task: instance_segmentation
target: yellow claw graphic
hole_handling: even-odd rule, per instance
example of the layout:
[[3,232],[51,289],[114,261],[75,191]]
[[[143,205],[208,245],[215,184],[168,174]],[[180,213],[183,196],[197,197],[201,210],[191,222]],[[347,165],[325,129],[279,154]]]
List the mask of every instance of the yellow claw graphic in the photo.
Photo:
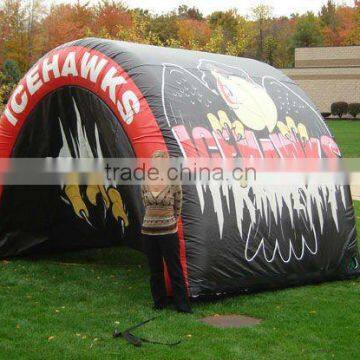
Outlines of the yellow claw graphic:
[[91,203],[95,206],[97,205],[96,199],[98,194],[101,194],[103,200],[107,209],[108,208],[110,207],[110,201],[105,189],[103,185],[100,186],[96,185],[88,185],[86,192],[87,197]]
[[[116,189],[111,187],[107,191],[103,185],[88,185],[86,189],[86,197],[93,206],[98,206],[97,199],[98,195],[101,194],[101,198],[108,210],[111,206],[112,214],[116,221],[123,220],[125,228],[129,225],[128,217],[125,211],[123,202],[120,193]],[[89,212],[83,199],[81,195],[79,185],[67,185],[64,190],[66,195],[72,206],[76,215],[81,218],[87,221],[91,225],[89,218]]]
[[119,193],[116,189],[112,188],[108,189],[108,194],[112,204],[112,212],[114,217],[117,221],[121,218],[124,222],[125,227],[127,227],[129,223],[127,215],[124,209],[124,207],[122,199]]
[[286,124],[280,121],[277,122],[277,127],[280,132],[283,136],[288,138],[291,139],[291,133],[292,133],[300,138],[300,140],[304,142],[309,140],[309,138],[307,130],[304,124],[300,123],[296,125],[293,119],[289,116],[287,116],[285,120],[286,120]]
[[80,193],[79,186],[77,185],[67,185],[65,188],[65,192],[70,202],[73,207],[75,214],[82,219],[84,214],[87,218],[89,217],[89,213],[87,208],[82,198]]
[[218,119],[214,114],[208,112],[207,117],[209,121],[211,126],[215,133],[219,133],[217,134],[222,135],[222,128],[220,123]]
[[207,117],[213,130],[217,133],[222,136],[228,141],[230,137],[230,131],[232,131],[237,141],[238,140],[245,137],[245,132],[244,125],[238,120],[231,122],[225,112],[219,109],[218,113],[218,117],[211,113],[207,113]]
[[244,126],[239,120],[235,120],[232,124],[232,129],[234,133],[235,137],[235,138],[237,141],[241,139],[245,138],[245,130]]
[[290,116],[286,116],[286,123],[289,130],[294,132],[295,133],[299,132],[298,131],[294,121]]
[[283,136],[289,139],[290,139],[290,131],[286,124],[280,121],[278,121],[276,126],[277,126],[278,129]]
[[301,140],[304,141],[304,142],[309,140],[309,136],[306,128],[304,124],[300,123],[298,125],[298,129],[299,135]]
[[223,130],[227,130],[227,131],[231,129],[232,125],[232,124],[227,115],[224,111],[220,110],[219,112],[218,110],[218,114],[220,125]]

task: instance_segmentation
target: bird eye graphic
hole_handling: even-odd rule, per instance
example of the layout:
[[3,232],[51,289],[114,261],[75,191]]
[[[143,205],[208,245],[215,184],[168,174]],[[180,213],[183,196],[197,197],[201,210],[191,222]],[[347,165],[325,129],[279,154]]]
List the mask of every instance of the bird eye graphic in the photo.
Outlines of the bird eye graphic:
[[221,94],[224,99],[229,105],[233,105],[237,104],[237,98],[235,93],[231,87],[229,85],[225,84],[220,80],[219,79],[218,85],[219,91],[220,89]]

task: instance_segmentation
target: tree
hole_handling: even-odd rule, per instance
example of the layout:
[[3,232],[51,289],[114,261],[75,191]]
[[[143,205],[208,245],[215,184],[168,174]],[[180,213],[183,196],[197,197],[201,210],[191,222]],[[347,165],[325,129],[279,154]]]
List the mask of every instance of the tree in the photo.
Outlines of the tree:
[[96,33],[100,28],[101,33],[106,34],[108,38],[115,38],[120,28],[129,29],[132,25],[132,16],[130,11],[121,3],[107,0],[103,0],[95,6],[94,10],[96,19],[93,25],[94,26],[93,31]]
[[225,12],[221,11],[216,11],[211,14],[208,19],[211,29],[218,32],[220,27],[225,41],[232,41],[236,38],[237,32],[238,20],[238,16],[236,10],[229,10]]
[[199,9],[195,7],[191,7],[191,8],[186,5],[180,5],[177,12],[180,19],[187,19],[196,20],[200,21],[203,20],[203,16]]
[[266,35],[265,34],[269,21],[269,20],[272,15],[272,7],[265,5],[259,5],[251,9],[252,15],[252,16],[257,25],[258,34],[257,43],[257,47],[256,56],[259,60],[264,58],[264,39]]
[[319,16],[320,24],[322,28],[323,41],[324,45],[329,46],[335,46],[340,45],[340,40],[338,30],[338,24],[337,9],[335,4],[332,0],[328,0],[327,4],[322,6],[320,13],[319,11]]
[[351,18],[351,24],[347,33],[344,37],[344,44],[347,45],[360,45],[360,1],[355,1],[355,6],[353,10],[353,14]]
[[350,103],[348,107],[348,112],[354,119],[356,118],[359,113],[360,115],[360,103]]
[[158,16],[150,17],[149,26],[149,31],[153,34],[159,39],[161,43],[165,44],[171,39],[178,40],[178,20],[177,16],[174,12],[170,12],[170,13]]
[[191,19],[184,19],[178,21],[178,36],[179,40],[184,47],[188,49],[196,49],[200,50],[210,39],[211,31],[209,25],[205,22],[197,20]]
[[269,30],[268,29],[269,34],[267,38],[265,38],[264,49],[265,61],[270,62],[269,56],[271,55],[272,58],[271,63],[274,66],[278,68],[283,68],[292,67],[294,64],[294,49],[292,45],[291,39],[295,30],[295,24],[296,20],[285,17],[282,17],[277,19],[273,19],[270,21]]
[[6,60],[3,65],[2,70],[3,77],[2,82],[5,84],[16,84],[19,82],[21,74],[19,67],[16,61],[12,60]]
[[255,35],[255,29],[252,22],[248,21],[244,18],[240,16],[237,17],[236,33],[235,38],[231,41],[227,41],[226,46],[226,54],[237,56],[251,56],[245,52],[253,48],[253,46]]
[[225,43],[223,30],[221,26],[218,26],[212,31],[211,36],[209,41],[204,48],[205,51],[216,53],[224,53],[226,49],[226,43]]
[[270,35],[266,37],[264,41],[264,57],[265,61],[271,65],[274,65],[276,53],[278,45],[278,41],[271,35]]
[[11,61],[6,66],[17,64],[21,74],[25,72],[34,61],[51,49],[66,42],[85,37],[94,36],[142,43],[207,51],[259,59],[279,68],[292,66],[294,62],[294,47],[302,46],[333,45],[360,45],[360,1],[355,1],[354,6],[336,5],[334,0],[328,0],[316,16],[312,12],[304,15],[293,14],[289,17],[272,17],[272,7],[261,5],[252,8],[252,19],[241,17],[235,9],[224,11],[215,11],[205,18],[198,8],[181,5],[175,10],[161,15],[155,15],[141,8],[130,9],[120,0],[75,0],[71,1],[59,0],[48,8],[43,6],[47,0],[3,0],[0,4],[0,65],[2,69],[6,60]]
[[116,36],[117,39],[128,41],[140,43],[156,45],[165,45],[159,38],[158,33],[152,32],[150,26],[151,22],[151,18],[149,14],[140,12],[136,10],[132,10],[132,26],[128,28],[120,27],[120,29]]
[[27,50],[27,62],[30,66],[41,54],[41,50],[42,45],[41,40],[42,40],[41,35],[41,21],[46,12],[44,2],[44,0],[30,0],[30,4],[25,7],[26,24]]
[[343,115],[347,114],[348,110],[348,103],[341,101],[340,102],[336,102],[331,104],[331,111],[332,115],[337,116],[341,119]]
[[1,72],[0,73],[0,117],[4,109],[4,107],[8,101],[12,92],[17,84],[17,80],[16,82],[13,81],[17,79],[15,79],[8,76],[10,76],[17,75],[15,74],[5,74]]
[[43,20],[42,24],[44,43],[44,50],[49,50],[63,43],[95,34],[101,31],[96,27],[95,22],[96,17],[94,13],[94,9],[90,7],[88,3],[81,4],[79,1],[75,5],[69,4],[62,4],[51,6],[49,15]]
[[292,38],[293,46],[296,47],[308,47],[321,45],[323,40],[319,23],[319,21],[312,12],[308,12],[308,13],[298,18],[295,29],[295,32]]
[[2,111],[10,96],[13,90],[19,81],[21,75],[20,70],[18,65],[15,61],[11,60],[6,60],[3,65],[0,74],[0,116]]
[[326,5],[323,5],[320,11],[319,16],[320,22],[323,27],[328,27],[334,32],[336,32],[337,28],[336,7],[335,2],[334,4],[333,0],[328,0]]
[[1,29],[3,41],[1,50],[3,59],[10,59],[16,61],[19,65],[22,71],[25,71],[28,67],[27,44],[27,40],[25,23],[26,17],[26,12],[22,4],[21,0],[4,0],[2,8],[2,14],[0,27]]
[[210,50],[207,51],[224,53],[236,56],[243,56],[252,43],[254,36],[254,31],[253,24],[241,16],[234,10],[229,10],[225,12],[217,11],[212,13],[208,18],[211,30],[211,38],[207,46]]

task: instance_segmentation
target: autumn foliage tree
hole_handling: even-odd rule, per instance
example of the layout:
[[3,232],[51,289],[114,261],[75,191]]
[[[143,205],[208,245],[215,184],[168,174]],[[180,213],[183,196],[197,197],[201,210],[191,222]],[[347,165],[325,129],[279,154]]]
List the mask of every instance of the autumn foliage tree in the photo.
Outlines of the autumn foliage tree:
[[200,49],[204,47],[209,41],[211,34],[211,30],[208,23],[199,20],[191,19],[179,19],[178,22],[178,37],[180,42],[183,46],[188,49],[196,48]]
[[292,39],[294,47],[303,47],[318,46],[322,44],[323,39],[321,31],[320,22],[318,18],[312,12],[308,12],[308,13],[302,16],[298,19]]
[[2,42],[1,50],[1,57],[3,61],[10,59],[17,62],[23,72],[28,66],[28,59],[26,54],[27,50],[26,21],[26,14],[21,0],[4,0],[2,10],[1,8],[2,15],[0,20],[1,22],[0,26]]
[[94,8],[95,17],[94,22],[91,27],[94,33],[100,32],[107,35],[111,38],[116,38],[116,37],[120,29],[129,29],[134,26],[131,12],[121,3],[113,1],[103,0],[98,4]]
[[360,45],[360,1],[355,1],[354,8],[352,13],[351,24],[348,31],[344,33],[344,44],[347,45]]
[[42,23],[43,35],[47,48],[51,49],[65,42],[95,34],[92,30],[95,29],[95,20],[93,10],[86,3],[82,5],[79,1],[76,5],[68,4],[61,4],[52,6],[48,15],[43,19]]
[[4,64],[10,64],[22,74],[40,57],[51,49],[63,43],[90,36],[156,45],[199,50],[255,58],[280,68],[292,66],[294,61],[294,48],[300,46],[337,45],[360,45],[360,1],[355,0],[353,6],[337,5],[331,0],[322,6],[318,14],[308,13],[301,15],[293,14],[288,17],[274,17],[270,7],[260,5],[253,8],[249,17],[243,17],[234,9],[223,11],[216,11],[206,16],[197,8],[182,5],[170,12],[161,14],[153,14],[145,9],[131,9],[119,0],[102,0],[94,1],[86,0],[49,2],[45,0],[3,0],[0,4],[0,86],[5,86],[7,90],[2,92],[2,99],[6,99],[9,83],[4,84]]

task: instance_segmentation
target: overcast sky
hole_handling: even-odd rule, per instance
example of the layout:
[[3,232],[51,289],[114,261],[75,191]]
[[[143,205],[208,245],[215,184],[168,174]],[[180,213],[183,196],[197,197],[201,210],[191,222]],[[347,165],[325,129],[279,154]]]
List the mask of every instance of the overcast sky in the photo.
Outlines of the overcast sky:
[[[124,1],[130,8],[139,7],[150,10],[156,13],[166,12],[174,9],[183,4],[190,6],[196,6],[206,15],[217,10],[224,10],[233,8],[237,8],[240,14],[244,15],[249,15],[250,9],[260,3],[272,6],[274,10],[274,15],[278,16],[283,15],[289,15],[292,13],[304,13],[309,10],[316,12],[321,8],[322,4],[326,4],[327,0],[199,0],[195,1],[185,0],[126,0]],[[335,3],[340,4],[353,5],[354,1],[352,0],[336,0]],[[75,2],[78,0],[52,0],[57,3],[64,2]],[[91,0],[92,4],[97,0]]]

